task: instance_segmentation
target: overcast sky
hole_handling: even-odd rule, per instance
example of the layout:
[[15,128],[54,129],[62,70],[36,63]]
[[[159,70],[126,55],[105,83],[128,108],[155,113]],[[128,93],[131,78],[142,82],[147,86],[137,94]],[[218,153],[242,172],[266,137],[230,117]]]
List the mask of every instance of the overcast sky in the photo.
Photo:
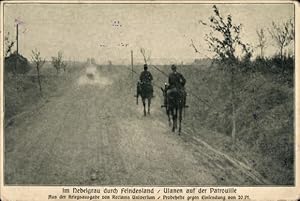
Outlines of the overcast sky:
[[[212,4],[107,4],[5,4],[4,11],[4,33],[10,32],[11,39],[15,39],[15,18],[25,22],[20,26],[19,45],[19,52],[30,59],[31,50],[37,48],[47,60],[58,53],[59,49],[63,51],[66,59],[86,60],[87,57],[95,57],[99,64],[108,60],[116,61],[120,59],[130,59],[130,50],[133,50],[135,59],[142,59],[138,49],[142,47],[151,51],[151,58],[174,58],[180,61],[187,61],[191,59],[212,56],[207,50],[204,34],[209,33],[209,29],[199,24],[199,20],[207,21],[213,13]],[[272,21],[281,22],[294,18],[294,4],[219,4],[218,8],[223,16],[232,15],[234,23],[244,24],[241,36],[244,41],[253,45],[257,44],[256,29],[270,27]],[[269,46],[266,50],[266,55],[272,55],[277,50],[270,46],[272,42],[268,34]],[[190,45],[191,38],[201,50],[201,54],[196,54]]]

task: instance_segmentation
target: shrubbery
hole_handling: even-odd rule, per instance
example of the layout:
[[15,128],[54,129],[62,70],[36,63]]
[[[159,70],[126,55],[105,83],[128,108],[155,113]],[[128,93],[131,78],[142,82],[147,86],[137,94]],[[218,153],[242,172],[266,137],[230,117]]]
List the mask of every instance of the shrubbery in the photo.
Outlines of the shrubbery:
[[30,64],[26,58],[19,54],[15,53],[11,54],[5,58],[5,73],[9,73],[10,72],[15,74],[19,73],[24,74],[31,70],[31,68]]
[[[293,184],[294,144],[294,57],[290,55],[285,55],[283,50],[291,44],[294,39],[294,26],[292,20],[280,24],[272,23],[272,27],[268,30],[274,43],[279,50],[279,54],[269,58],[263,58],[263,51],[266,45],[266,40],[263,28],[257,32],[259,38],[260,58],[256,58],[253,62],[251,59],[254,49],[248,44],[243,41],[240,36],[242,25],[234,23],[231,15],[222,16],[218,8],[214,5],[212,14],[207,22],[199,21],[211,32],[205,36],[210,51],[214,53],[215,58],[210,68],[199,69],[199,73],[190,74],[186,72],[192,82],[190,86],[192,91],[200,96],[204,95],[207,102],[199,111],[199,115],[196,114],[202,123],[203,126],[215,131],[231,136],[232,142],[230,147],[234,150],[238,149],[236,141],[242,142],[247,148],[249,153],[248,157],[252,159],[254,166],[264,175],[274,183],[279,184]],[[194,49],[196,53],[200,53],[192,41],[191,45]]]
[[[294,87],[293,83],[294,71],[294,66],[293,59],[289,58],[284,58],[284,66],[279,66],[277,57],[266,59],[257,59],[248,63],[240,63],[242,69],[237,74],[236,78],[237,87],[235,92],[236,100],[236,113],[237,117],[236,128],[236,140],[241,143],[247,146],[248,152],[246,157],[253,162],[253,166],[260,172],[273,182],[277,184],[292,184],[294,175]],[[230,136],[232,128],[231,116],[230,80],[226,77],[222,67],[215,63],[209,68],[202,68],[199,66],[194,66],[186,67],[181,69],[187,80],[188,89],[208,103],[204,104],[191,96],[189,98],[191,106],[199,109],[192,113],[201,126],[220,133]]]

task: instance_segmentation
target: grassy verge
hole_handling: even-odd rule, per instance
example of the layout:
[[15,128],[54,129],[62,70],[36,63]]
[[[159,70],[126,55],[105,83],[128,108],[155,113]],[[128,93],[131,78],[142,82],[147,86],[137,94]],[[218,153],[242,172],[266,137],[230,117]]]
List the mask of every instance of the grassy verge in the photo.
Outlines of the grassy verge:
[[[186,88],[188,92],[188,105],[190,106],[186,111],[183,128],[188,127],[194,135],[200,138],[216,149],[221,151],[242,162],[258,172],[265,178],[275,185],[292,185],[294,182],[294,127],[293,123],[294,117],[294,90],[293,86],[290,82],[291,78],[287,79],[282,79],[282,75],[268,71],[264,72],[257,70],[249,72],[241,73],[237,81],[236,95],[237,99],[237,137],[236,146],[232,146],[231,133],[231,111],[229,81],[223,71],[218,68],[218,66],[210,67],[206,65],[191,65],[189,66],[178,67],[178,71],[184,74],[187,80]],[[154,68],[149,69],[154,75],[155,83],[162,86],[167,80],[166,76]],[[166,73],[170,72],[170,66],[156,66],[162,71]],[[265,65],[263,69],[268,69]]]
[[4,110],[5,114],[5,118],[6,124],[11,119],[27,111],[33,110],[33,109],[42,105],[49,100],[50,97],[62,95],[65,89],[71,84],[73,80],[81,70],[84,64],[78,63],[70,63],[68,68],[66,72],[63,72],[57,75],[55,69],[50,66],[45,64],[45,68],[42,68],[41,76],[42,84],[42,93],[40,93],[36,74],[35,69],[34,69],[26,74],[20,74],[14,75],[10,73],[6,73],[4,76],[4,89],[5,105]]

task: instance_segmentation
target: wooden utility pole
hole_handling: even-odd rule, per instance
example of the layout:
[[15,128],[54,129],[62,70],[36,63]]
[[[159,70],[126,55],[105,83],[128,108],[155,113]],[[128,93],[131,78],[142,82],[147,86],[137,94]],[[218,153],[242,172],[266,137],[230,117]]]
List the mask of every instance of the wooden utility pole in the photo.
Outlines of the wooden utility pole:
[[19,25],[17,22],[16,27],[16,52],[18,56],[18,31]]
[[133,51],[131,49],[131,60],[132,74],[132,81],[133,79]]
[[15,64],[14,73],[16,74],[17,73],[18,63],[19,58],[19,54],[18,51],[19,53],[18,46],[18,33],[19,25],[17,22],[16,27],[16,57]]

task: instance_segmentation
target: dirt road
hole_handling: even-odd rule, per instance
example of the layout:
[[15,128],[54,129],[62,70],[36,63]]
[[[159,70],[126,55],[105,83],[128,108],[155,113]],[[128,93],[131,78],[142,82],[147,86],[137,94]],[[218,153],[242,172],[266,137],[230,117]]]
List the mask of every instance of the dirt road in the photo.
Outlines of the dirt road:
[[156,90],[156,96],[153,101],[151,115],[146,117],[143,116],[141,103],[137,106],[135,102],[133,86],[129,71],[115,67],[111,74],[98,69],[95,79],[89,79],[84,71],[80,77],[76,77],[72,85],[62,96],[53,98],[45,105],[31,115],[18,120],[5,130],[5,184],[60,185],[193,185],[240,185],[259,184],[261,181],[234,162],[208,148],[198,141],[186,135],[180,136],[171,132],[164,112],[160,107],[161,103],[160,92]]

